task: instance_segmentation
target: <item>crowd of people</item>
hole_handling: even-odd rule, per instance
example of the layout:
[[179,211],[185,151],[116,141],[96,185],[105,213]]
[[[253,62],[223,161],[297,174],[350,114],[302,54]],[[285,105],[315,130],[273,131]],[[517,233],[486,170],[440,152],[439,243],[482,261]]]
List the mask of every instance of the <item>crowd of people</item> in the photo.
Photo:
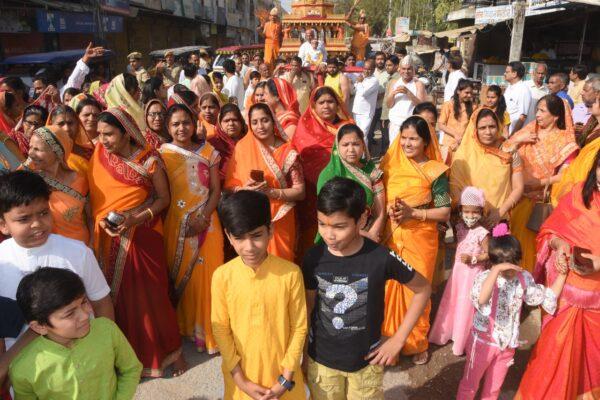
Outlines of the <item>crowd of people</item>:
[[[241,53],[223,63],[223,73],[212,70],[207,53],[192,54],[183,66],[168,52],[146,71],[139,52],[128,54],[129,69],[107,81],[90,79],[90,61],[104,50],[90,45],[61,89],[42,76],[33,77],[32,97],[21,79],[8,76],[0,79],[0,308],[0,377],[16,399],[133,398],[139,379],[184,374],[188,367],[182,352],[182,340],[192,340],[199,352],[221,353],[226,399],[306,399],[308,390],[313,399],[383,399],[383,370],[408,355],[416,366],[428,363],[430,343],[444,345],[451,341],[453,354],[466,357],[464,375],[456,389],[458,399],[472,399],[481,388],[481,399],[497,398],[519,342],[520,315],[523,303],[545,309],[541,331],[516,395],[517,399],[594,398],[600,394],[599,354],[600,246],[600,226],[600,79],[588,76],[584,66],[574,66],[568,76],[538,64],[529,82],[522,62],[510,62],[505,69],[506,89],[490,85],[477,97],[475,83],[465,78],[459,54],[448,58],[444,103],[439,111],[416,76],[411,56],[379,52],[364,61],[362,72],[344,72],[344,61],[324,55],[310,30],[301,55],[282,62]],[[444,287],[446,251],[457,253],[436,316],[432,318],[430,292]]]

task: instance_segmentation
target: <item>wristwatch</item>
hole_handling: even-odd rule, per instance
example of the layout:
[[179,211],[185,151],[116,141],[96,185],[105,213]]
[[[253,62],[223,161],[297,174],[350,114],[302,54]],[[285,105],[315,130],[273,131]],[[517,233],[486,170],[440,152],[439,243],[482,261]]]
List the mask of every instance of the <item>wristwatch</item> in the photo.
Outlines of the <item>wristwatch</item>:
[[278,378],[278,383],[282,386],[288,391],[292,391],[295,386],[295,383],[296,382],[287,380],[283,375],[280,375]]

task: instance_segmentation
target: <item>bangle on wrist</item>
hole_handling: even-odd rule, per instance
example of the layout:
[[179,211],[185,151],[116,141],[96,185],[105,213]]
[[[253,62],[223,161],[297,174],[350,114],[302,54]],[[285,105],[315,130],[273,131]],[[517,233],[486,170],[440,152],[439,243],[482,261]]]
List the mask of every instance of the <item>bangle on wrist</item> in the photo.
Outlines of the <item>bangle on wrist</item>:
[[152,220],[154,219],[154,215],[151,209],[149,208],[147,208],[146,210],[146,214],[147,212],[150,216],[150,219],[148,220]]

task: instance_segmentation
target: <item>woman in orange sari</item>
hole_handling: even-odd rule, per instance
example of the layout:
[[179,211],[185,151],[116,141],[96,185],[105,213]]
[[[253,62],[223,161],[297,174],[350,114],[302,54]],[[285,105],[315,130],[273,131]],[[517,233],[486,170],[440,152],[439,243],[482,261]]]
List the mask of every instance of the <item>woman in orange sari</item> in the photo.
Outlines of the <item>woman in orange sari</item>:
[[525,188],[523,197],[512,211],[510,221],[512,234],[520,241],[523,253],[521,266],[531,272],[534,266],[536,254],[535,245],[536,232],[526,227],[536,201],[540,201],[544,196],[544,192],[550,190],[552,186],[560,181],[564,169],[576,155],[578,150],[573,130],[566,129],[564,104],[563,100],[554,95],[548,95],[540,99],[537,106],[536,120],[532,122],[516,133],[505,143],[504,148],[510,151],[517,149],[524,166],[524,180]]
[[206,351],[210,354],[217,353],[217,345],[212,335],[210,310],[211,306],[211,281],[214,270],[224,263],[222,230],[215,209],[220,198],[219,153],[208,143],[195,135],[196,122],[194,113],[184,105],[176,104],[169,107],[166,116],[167,127],[172,140],[162,145],[160,152],[165,163],[171,194],[171,201],[165,221],[165,243],[167,262],[177,301],[177,314],[179,325],[179,331],[183,336],[193,338],[198,352]]
[[[437,223],[446,223],[450,215],[449,183],[446,174],[448,168],[442,161],[435,134],[431,133],[430,126],[421,116],[411,116],[401,126],[399,135],[393,142],[382,160],[380,167],[383,171],[386,196],[390,218],[387,223],[384,236],[387,240],[386,245],[405,260],[431,283],[433,278],[438,247],[438,238]],[[392,336],[400,325],[412,301],[413,292],[395,281],[388,281],[386,285],[385,312],[382,333],[387,336]],[[428,342],[427,338],[430,325],[429,317],[431,306],[429,303],[424,312],[415,325],[402,350],[402,354],[413,355],[414,364],[424,364],[428,358]]]
[[89,244],[90,240],[91,217],[87,197],[89,190],[87,177],[72,170],[68,167],[67,162],[73,146],[73,142],[67,133],[57,126],[49,126],[36,129],[31,138],[29,156],[24,166],[36,172],[43,177],[52,190],[49,203],[54,222],[53,229],[54,233]]
[[452,156],[459,146],[473,112],[476,107],[473,102],[473,83],[465,79],[460,79],[456,88],[452,99],[443,104],[438,121],[438,126],[440,130],[444,132],[441,143],[441,149],[442,157],[449,166],[451,164]]
[[305,192],[304,180],[298,154],[292,147],[284,133],[279,130],[274,116],[268,105],[260,103],[252,106],[249,112],[250,122],[249,133],[237,143],[234,153],[228,165],[225,183],[225,189],[230,191],[247,190],[254,190],[264,192],[269,198],[271,206],[272,229],[273,235],[268,248],[269,253],[293,262],[295,257],[296,231],[295,203],[304,200]]
[[[555,315],[544,315],[541,334],[532,353],[515,399],[596,399],[600,397],[600,295],[600,211],[600,152],[598,150],[583,182],[577,183],[569,193],[560,199],[557,207],[542,227],[537,238],[538,255],[534,276],[550,285],[557,277],[556,264],[571,264],[564,288],[558,300],[558,308]],[[583,249],[581,257],[573,256],[575,246]]]
[[[94,224],[94,249],[100,265],[110,286],[115,310],[116,321],[132,346],[144,367],[142,377],[160,377],[167,366],[174,364],[175,374],[181,374],[186,368],[182,353],[176,315],[169,298],[169,287],[160,214],[168,207],[170,200],[168,181],[160,155],[146,143],[141,132],[132,116],[120,108],[111,108],[100,114],[98,123],[99,141],[90,164],[88,179],[90,186],[90,199]],[[110,213],[113,222],[110,225],[107,218]]]
[[87,133],[75,111],[70,106],[64,105],[59,105],[53,109],[49,116],[47,125],[54,125],[59,127],[65,131],[73,141],[73,146],[72,151],[67,161],[69,168],[83,175],[87,175],[90,160],[94,149],[94,145],[92,141],[87,135]]
[[279,78],[273,78],[266,81],[264,96],[266,102],[272,110],[287,136],[292,139],[297,127],[300,115],[299,106],[294,88],[290,83],[283,79]]
[[204,139],[208,140],[216,135],[216,128],[218,116],[221,108],[218,98],[214,93],[210,92],[201,96],[198,102],[199,112],[199,129],[204,135]]
[[144,111],[147,128],[144,133],[144,137],[147,143],[152,147],[157,150],[161,147],[160,146],[168,141],[165,124],[166,108],[160,100],[156,99],[152,99],[146,103]]
[[[97,130],[98,118],[103,109],[100,103],[96,99],[89,95],[85,94],[80,94],[72,98],[69,104],[71,108],[75,111],[79,119],[81,127],[79,128],[81,133],[81,128],[82,126],[85,133],[84,139],[90,139],[94,147],[97,142],[97,138],[98,134]],[[85,144],[84,147],[90,146],[89,144]]]
[[294,147],[299,154],[305,179],[306,191],[306,199],[298,205],[298,214],[303,216],[300,229],[301,235],[298,257],[303,257],[305,251],[313,245],[317,230],[316,196],[318,179],[321,172],[329,162],[338,129],[343,125],[353,121],[341,101],[330,87],[322,86],[313,90],[309,107],[302,116],[299,121],[292,143]]
[[220,154],[219,172],[220,179],[223,183],[227,169],[227,165],[234,152],[236,144],[246,135],[248,129],[241,112],[237,105],[228,102],[220,111],[216,128],[216,134],[207,140]]

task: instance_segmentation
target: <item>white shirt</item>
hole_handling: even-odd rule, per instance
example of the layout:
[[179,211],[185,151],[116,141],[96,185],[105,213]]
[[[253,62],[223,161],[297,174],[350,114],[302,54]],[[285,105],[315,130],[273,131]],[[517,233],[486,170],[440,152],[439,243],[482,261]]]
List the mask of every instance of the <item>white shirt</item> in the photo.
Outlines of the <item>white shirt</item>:
[[224,86],[222,93],[230,97],[236,97],[238,106],[242,110],[244,103],[244,99],[245,93],[243,81],[236,73],[230,77],[228,77],[227,81]]
[[81,89],[83,83],[86,77],[90,72],[89,66],[80,59],[76,64],[73,70],[66,83],[60,89],[60,97],[62,101],[64,94],[67,88],[72,88]]
[[[523,302],[531,306],[541,305],[549,314],[555,314],[557,303],[557,298],[554,292],[543,285],[535,283],[531,274],[526,271],[522,271],[525,286],[525,294],[519,279],[516,277],[510,281],[499,275],[496,282],[496,290],[498,290],[498,299],[492,334],[494,344],[502,349],[519,347],[519,339],[520,313]],[[474,329],[481,332],[487,332],[489,319],[491,313],[493,294],[485,305],[479,305],[479,298],[483,283],[491,271],[487,270],[477,273],[471,292],[471,300],[476,310],[473,320]]]
[[80,276],[84,284],[87,296],[92,301],[97,301],[109,295],[110,289],[94,255],[89,247],[81,242],[52,233],[44,245],[33,248],[25,248],[20,246],[11,238],[0,243],[0,296],[15,299],[17,288],[22,278],[26,275],[33,272],[40,267],[53,267],[71,270]]
[[365,77],[363,81],[355,83],[355,96],[352,111],[355,114],[368,115],[372,117],[375,112],[377,102],[377,98],[379,90],[379,80],[374,76],[368,76],[370,77]]
[[528,116],[531,105],[532,97],[527,84],[524,81],[520,80],[514,84],[508,86],[505,91],[504,95],[507,107],[506,111],[509,113],[511,122],[509,132],[512,134],[516,122],[522,114]]
[[[305,41],[300,47],[298,52],[298,56],[302,61],[304,66],[310,65],[306,60],[312,52],[312,46],[309,41]],[[319,42],[317,49],[323,54],[322,62],[327,62],[327,53],[322,41]]]
[[466,79],[466,77],[462,70],[457,70],[449,73],[447,81],[444,88],[444,102],[451,100],[454,94],[456,88],[460,79]]
[[544,84],[540,87],[537,86],[533,80],[529,80],[525,82],[530,91],[531,97],[531,101],[530,105],[527,119],[525,124],[527,124],[535,119],[536,109],[537,103],[540,99],[546,95],[550,94],[549,88]]
[[[412,115],[415,105],[406,94],[399,93],[394,96],[395,103],[389,110],[388,115],[390,122],[397,125],[401,125],[406,119]],[[410,83],[405,83],[401,77],[393,85],[390,89],[390,93],[400,86],[404,86],[416,96],[417,92],[416,83],[416,79],[413,79]]]

